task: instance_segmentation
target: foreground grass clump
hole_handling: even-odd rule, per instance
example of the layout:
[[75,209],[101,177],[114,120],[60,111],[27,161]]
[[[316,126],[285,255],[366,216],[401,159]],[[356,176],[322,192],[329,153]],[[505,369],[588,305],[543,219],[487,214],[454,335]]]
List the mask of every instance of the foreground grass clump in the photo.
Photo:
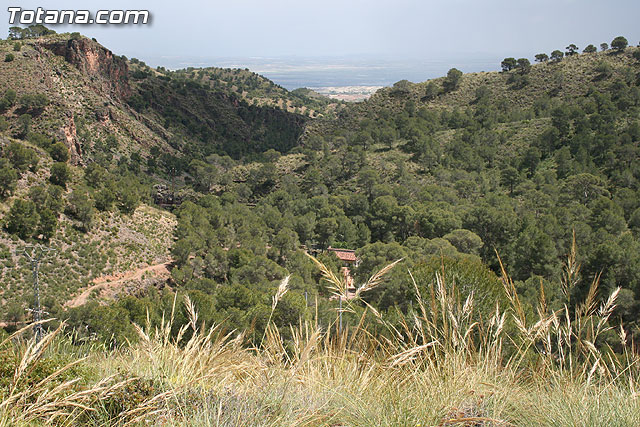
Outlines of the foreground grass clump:
[[[199,323],[196,308],[186,296],[183,303],[190,322],[179,328],[172,323],[177,304],[170,315],[155,327],[135,325],[141,340],[119,350],[89,349],[86,359],[74,355],[79,351],[66,344],[59,330],[48,333],[40,343],[6,340],[1,346],[19,359],[0,397],[0,425],[24,425],[53,423],[60,425],[312,426],[480,426],[544,425],[549,426],[640,425],[640,403],[637,398],[638,358],[628,347],[624,330],[620,327],[616,353],[602,336],[614,333],[609,321],[615,307],[617,289],[601,304],[595,303],[599,279],[595,278],[585,302],[550,312],[541,290],[536,319],[528,319],[511,280],[503,269],[502,280],[509,304],[505,309],[496,304],[495,313],[483,320],[474,308],[474,295],[460,301],[456,284],[447,282],[439,272],[425,296],[414,281],[417,305],[396,327],[363,301],[347,301],[345,310],[361,314],[359,325],[340,331],[333,326],[326,330],[311,322],[291,327],[292,341],[285,341],[276,327],[270,322],[261,343],[251,346],[240,332],[225,332],[220,324],[207,329]],[[33,382],[34,368],[58,357],[72,361],[44,378]],[[568,300],[579,270],[573,251],[566,262],[563,289]],[[336,295],[346,292],[345,285],[322,264],[315,260]],[[379,285],[391,266],[376,274],[357,290],[358,297]],[[288,282],[285,278],[274,297],[272,310],[287,291]],[[372,334],[374,327],[385,333]]]

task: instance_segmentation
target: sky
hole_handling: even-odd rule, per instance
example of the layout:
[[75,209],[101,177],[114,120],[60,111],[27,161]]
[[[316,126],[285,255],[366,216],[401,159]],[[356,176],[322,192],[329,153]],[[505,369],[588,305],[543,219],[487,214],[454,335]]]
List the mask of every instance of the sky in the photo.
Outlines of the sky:
[[[640,0],[619,0],[615,2],[600,0],[308,0],[215,0],[211,1],[141,0],[65,0],[53,1],[7,0],[7,6],[19,6],[25,9],[87,9],[93,11],[104,9],[148,9],[152,17],[151,24],[134,26],[79,25],[53,28],[58,32],[77,31],[96,39],[116,53],[145,60],[151,65],[170,65],[186,58],[185,63],[198,59],[271,57],[276,58],[352,58],[357,57],[444,61],[466,57],[475,58],[533,57],[536,53],[562,49],[572,42],[582,48],[590,43],[610,42],[615,36],[624,35],[633,46],[640,42]],[[0,19],[0,34],[7,35],[9,15],[5,8],[4,19]]]

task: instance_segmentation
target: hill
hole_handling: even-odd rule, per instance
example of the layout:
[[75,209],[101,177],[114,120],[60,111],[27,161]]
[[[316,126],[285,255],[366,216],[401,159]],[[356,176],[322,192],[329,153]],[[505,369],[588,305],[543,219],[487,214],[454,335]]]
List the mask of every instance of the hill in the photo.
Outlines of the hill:
[[[0,208],[4,226],[0,241],[4,259],[0,278],[3,312],[23,313],[23,308],[30,305],[30,266],[14,252],[26,243],[45,243],[59,251],[43,265],[41,273],[47,305],[59,307],[81,288],[100,276],[124,272],[168,259],[175,221],[172,214],[158,209],[153,205],[154,184],[169,186],[171,181],[183,182],[185,169],[193,157],[204,158],[207,154],[258,155],[269,148],[287,149],[295,145],[307,117],[292,111],[310,112],[309,100],[317,110],[329,104],[303,95],[293,95],[260,76],[240,70],[206,69],[216,79],[201,83],[182,72],[158,72],[137,61],[118,56],[94,41],[78,35],[52,34],[34,39],[0,41],[0,56],[9,59],[0,63],[0,144],[2,151],[3,195]],[[264,87],[273,91],[279,100],[290,105],[291,114],[256,98],[267,97]],[[25,209],[13,221],[17,226],[7,225],[10,210],[16,200],[26,201]],[[216,86],[228,74],[243,76],[231,89]],[[51,177],[53,164],[64,165],[62,181]],[[260,87],[251,89],[250,105],[243,98],[248,96],[247,77],[258,82]],[[241,169],[232,179],[245,176]]]
[[247,69],[234,69],[211,67],[197,69],[191,68],[169,72],[162,70],[165,74],[175,75],[185,79],[190,79],[208,85],[213,89],[237,96],[252,105],[277,107],[286,111],[312,117],[317,117],[332,112],[341,107],[340,103],[323,96],[309,89],[303,88],[289,91],[262,76]]
[[[640,373],[634,345],[640,331],[640,48],[586,53],[497,73],[464,74],[452,68],[446,77],[418,84],[401,81],[359,104],[331,105],[307,91],[288,92],[245,70],[153,70],[137,60],[128,60],[79,35],[50,34],[36,39],[0,41],[0,194],[1,311],[0,350],[0,424],[121,425],[159,422],[179,425],[242,424],[283,425],[638,425],[637,389]],[[37,345],[28,325],[4,339],[31,319],[33,295],[30,267],[20,250],[31,244],[53,248],[40,267],[41,300],[49,320]]]
[[[400,257],[424,282],[432,279],[437,263],[445,262],[465,284],[465,293],[483,294],[483,302],[498,298],[496,273],[500,273],[497,251],[533,310],[541,279],[551,305],[563,303],[562,264],[575,236],[583,266],[574,299],[587,292],[587,285],[600,271],[603,291],[622,286],[620,317],[633,327],[640,304],[639,211],[637,176],[639,87],[638,48],[576,55],[507,72],[463,74],[453,70],[445,77],[417,84],[401,81],[358,104],[333,106],[305,90],[289,92],[250,71],[207,68],[169,71],[117,56],[94,41],[75,35],[50,35],[42,38],[1,42],[2,54],[14,53],[14,60],[1,63],[3,119],[3,242],[7,268],[19,261],[11,252],[25,241],[48,243],[65,256],[44,269],[44,282],[55,288],[47,308],[102,335],[134,338],[127,322],[139,305],[158,311],[171,288],[187,292],[211,309],[201,316],[208,322],[227,318],[231,327],[263,329],[273,286],[291,272],[292,290],[275,318],[281,326],[303,315],[310,296],[319,296],[320,315],[331,318],[331,300],[301,247],[320,253],[329,246],[355,249],[360,262],[352,272],[357,282],[364,281],[373,270]],[[139,298],[123,298],[109,306],[90,305],[63,311],[62,305],[107,274],[140,278],[136,272],[171,260],[171,278],[150,278],[143,287],[123,287]],[[413,300],[406,269],[391,273],[385,287],[370,293],[366,300],[382,313],[410,310]],[[3,272],[3,281],[17,280],[18,285],[5,286],[5,307],[15,314],[30,304],[28,272],[25,266]],[[337,271],[340,262],[326,253],[321,259]],[[82,321],[77,310],[90,310]]]

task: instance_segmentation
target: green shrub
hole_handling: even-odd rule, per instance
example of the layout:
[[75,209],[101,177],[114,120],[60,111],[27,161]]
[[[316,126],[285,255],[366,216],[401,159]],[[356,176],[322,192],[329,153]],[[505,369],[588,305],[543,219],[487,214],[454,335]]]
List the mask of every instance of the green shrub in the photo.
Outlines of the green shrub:
[[24,146],[16,141],[9,144],[6,150],[5,155],[13,165],[14,168],[21,172],[25,172],[28,168],[32,171],[36,171],[39,160],[35,151]]
[[[52,357],[45,357],[36,361],[25,375],[20,382],[19,391],[33,386],[47,378],[68,364],[69,361],[58,356]],[[0,388],[5,389],[11,385],[13,380],[15,371],[19,366],[21,361],[16,355],[14,351],[8,350],[4,350],[0,352]],[[53,385],[57,385],[69,380],[76,378],[82,373],[87,374],[82,367],[74,366],[65,370],[61,375],[57,375],[52,381]]]
[[616,50],[617,51],[623,51],[627,48],[628,44],[628,42],[626,38],[622,36],[617,36],[611,43],[611,48]]
[[117,194],[118,206],[121,212],[129,214],[134,212],[136,208],[140,202],[140,197],[132,183],[121,182],[120,187]]
[[446,92],[450,92],[457,89],[459,86],[463,73],[459,70],[455,68],[451,68],[448,72],[443,84],[443,87]]
[[36,206],[32,201],[20,199],[17,199],[13,204],[6,218],[6,227],[9,232],[17,235],[23,239],[27,239],[33,235],[39,222],[39,215]]
[[56,142],[50,146],[48,150],[50,155],[55,161],[62,162],[67,162],[69,159],[69,151],[67,147],[64,143],[60,142]]
[[36,109],[41,109],[48,105],[50,102],[48,98],[45,94],[39,93],[34,94],[26,94],[21,97],[19,101],[22,107],[29,110],[33,109],[38,110]]
[[35,132],[29,132],[27,136],[27,140],[33,144],[45,149],[49,148],[52,142],[51,138],[43,134]]
[[44,240],[48,240],[55,235],[57,229],[58,223],[58,217],[56,213],[49,209],[45,208],[39,212],[40,217],[37,234],[41,235]]
[[88,231],[92,225],[94,214],[94,206],[84,190],[80,189],[75,189],[68,198],[68,204],[65,210],[67,214],[80,222],[83,230]]
[[5,62],[12,62],[15,58],[15,56],[11,53],[7,53],[5,57]]
[[[434,256],[416,265],[412,271],[415,280],[421,286],[433,283],[436,272],[440,273],[444,272],[445,283],[450,284],[455,283],[456,288],[463,300],[473,293],[475,297],[476,309],[480,311],[484,317],[488,318],[495,309],[496,301],[505,302],[504,293],[502,286],[498,277],[479,260],[468,257]],[[423,295],[429,295],[428,289],[421,289]]]
[[19,134],[20,136],[24,136],[28,135],[29,132],[31,127],[32,117],[30,114],[23,114],[19,116],[18,120],[19,128],[18,126]]
[[116,196],[112,189],[108,187],[104,187],[95,193],[94,198],[96,208],[101,211],[108,211],[112,208],[114,203],[116,200]]
[[14,170],[6,159],[0,159],[0,197],[4,198],[12,194],[15,189],[18,177],[18,173]]
[[594,70],[598,73],[600,77],[604,78],[609,77],[611,76],[613,72],[613,68],[612,67],[607,61],[603,60],[602,60],[600,61],[599,61]]
[[14,105],[16,100],[17,95],[15,90],[11,89],[8,89],[5,93],[3,97],[3,99],[7,102],[10,107]]
[[14,90],[9,89],[5,94],[0,100],[0,112],[3,112],[7,110],[14,105],[15,101],[16,93]]
[[52,165],[50,172],[50,182],[61,187],[66,188],[66,184],[71,178],[71,172],[66,163],[62,162],[57,162]]

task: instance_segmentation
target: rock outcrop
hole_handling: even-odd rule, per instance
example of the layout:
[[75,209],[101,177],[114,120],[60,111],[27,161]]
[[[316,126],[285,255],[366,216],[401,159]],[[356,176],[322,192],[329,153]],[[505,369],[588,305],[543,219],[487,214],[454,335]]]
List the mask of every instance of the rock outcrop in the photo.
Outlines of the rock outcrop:
[[43,48],[47,49],[57,55],[64,57],[66,61],[73,65],[88,76],[99,78],[103,86],[102,89],[113,95],[126,99],[131,94],[131,90],[128,80],[128,66],[126,60],[116,55],[95,41],[85,38],[57,41],[49,40],[43,40],[41,44]]

